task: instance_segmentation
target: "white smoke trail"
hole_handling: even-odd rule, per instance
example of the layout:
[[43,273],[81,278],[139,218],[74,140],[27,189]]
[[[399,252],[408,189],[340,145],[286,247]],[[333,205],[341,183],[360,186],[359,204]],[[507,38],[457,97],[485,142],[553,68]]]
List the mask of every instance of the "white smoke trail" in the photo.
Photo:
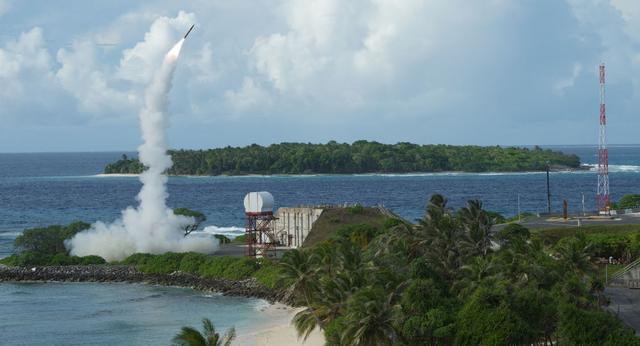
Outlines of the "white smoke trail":
[[140,120],[143,143],[138,149],[140,161],[148,168],[139,176],[143,185],[137,197],[140,205],[136,208],[130,207],[123,211],[120,219],[111,224],[96,222],[89,230],[79,233],[65,243],[71,254],[76,256],[99,255],[108,261],[121,260],[134,253],[154,253],[194,251],[204,253],[212,253],[217,249],[218,243],[214,237],[183,237],[182,227],[192,222],[191,218],[176,215],[165,205],[168,194],[166,189],[167,177],[165,173],[172,165],[171,157],[167,153],[166,137],[168,94],[171,88],[173,75],[184,40],[180,39],[166,55],[162,65],[145,92],[145,105],[140,114]]

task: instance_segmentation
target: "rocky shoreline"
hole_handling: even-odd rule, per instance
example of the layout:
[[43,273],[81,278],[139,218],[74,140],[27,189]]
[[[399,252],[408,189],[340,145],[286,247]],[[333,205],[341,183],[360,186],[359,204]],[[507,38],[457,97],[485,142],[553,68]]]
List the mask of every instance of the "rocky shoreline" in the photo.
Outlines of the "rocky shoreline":
[[143,283],[167,286],[185,287],[208,292],[217,292],[227,295],[264,299],[271,302],[281,301],[281,299],[275,290],[266,287],[253,278],[243,280],[209,279],[178,271],[170,274],[150,274],[141,272],[133,266],[119,265],[56,266],[28,267],[15,267],[0,265],[0,282],[20,282],[24,281],[39,282],[118,282]]

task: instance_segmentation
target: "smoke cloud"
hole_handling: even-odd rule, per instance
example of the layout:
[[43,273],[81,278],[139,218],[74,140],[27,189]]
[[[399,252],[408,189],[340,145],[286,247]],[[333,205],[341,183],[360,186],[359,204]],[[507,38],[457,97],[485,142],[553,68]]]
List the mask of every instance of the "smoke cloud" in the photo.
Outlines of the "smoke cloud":
[[89,230],[79,233],[65,243],[71,254],[76,256],[97,255],[109,261],[121,260],[134,253],[156,253],[193,251],[203,253],[212,253],[217,249],[218,241],[209,235],[200,237],[193,235],[184,238],[182,230],[184,226],[193,222],[191,218],[174,214],[166,205],[167,193],[166,184],[168,179],[165,173],[172,165],[171,157],[167,153],[167,145],[165,135],[167,119],[168,94],[171,89],[173,75],[184,40],[180,39],[165,56],[163,63],[145,92],[145,105],[140,113],[140,120],[143,143],[138,149],[140,161],[148,168],[139,176],[143,185],[137,197],[139,204],[137,208],[130,207],[123,211],[121,218],[110,224],[96,222]]

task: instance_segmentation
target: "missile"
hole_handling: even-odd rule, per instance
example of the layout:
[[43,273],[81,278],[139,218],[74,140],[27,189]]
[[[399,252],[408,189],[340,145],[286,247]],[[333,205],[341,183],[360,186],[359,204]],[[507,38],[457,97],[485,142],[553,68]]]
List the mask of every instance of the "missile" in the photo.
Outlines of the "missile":
[[184,36],[184,39],[188,38],[187,37],[194,27],[194,26],[193,24]]

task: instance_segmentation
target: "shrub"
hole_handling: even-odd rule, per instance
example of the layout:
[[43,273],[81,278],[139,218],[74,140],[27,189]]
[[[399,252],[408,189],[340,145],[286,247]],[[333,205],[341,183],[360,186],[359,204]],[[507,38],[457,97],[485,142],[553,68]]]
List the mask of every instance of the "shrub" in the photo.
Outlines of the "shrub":
[[17,266],[44,266],[50,263],[53,256],[49,255],[45,255],[31,251],[25,251],[19,254],[15,254],[4,259],[0,262],[6,265]]
[[364,212],[364,208],[363,206],[359,204],[355,204],[355,205],[347,207],[346,208],[347,212],[351,213],[352,214],[361,214]]
[[255,260],[248,258],[242,257],[240,258],[236,258],[237,260],[232,262],[228,267],[226,267],[223,273],[223,277],[227,279],[235,280],[239,280],[244,279],[251,277],[254,272],[259,268]]
[[194,274],[197,274],[201,265],[207,260],[208,256],[200,253],[189,252],[185,254],[180,262],[179,269],[181,271]]
[[622,197],[617,203],[612,203],[612,208],[615,209],[623,209],[634,208],[640,206],[640,194],[627,194]]
[[240,235],[234,238],[231,242],[235,244],[242,244],[246,243],[247,237],[247,235],[245,234],[241,235]]
[[259,264],[259,269],[254,272],[252,276],[256,278],[259,282],[265,286],[273,289],[279,287],[280,287],[280,279],[282,272],[279,266],[275,263],[269,260],[262,260]]
[[63,253],[59,253],[52,257],[48,264],[49,265],[58,265],[62,266],[69,265],[76,265],[79,261],[78,262],[78,257],[74,256],[67,256],[67,255]]
[[65,226],[56,225],[43,228],[26,229],[14,242],[14,246],[21,252],[27,251],[37,253],[43,255],[54,256],[60,253],[69,254],[63,242],[72,237],[77,233],[90,227],[89,224],[82,222],[75,222]]
[[169,252],[161,255],[157,255],[153,256],[143,265],[139,265],[139,269],[144,272],[158,274],[168,274],[178,270],[182,259],[185,253],[175,253]]
[[199,268],[198,272],[201,276],[209,278],[222,278],[234,280],[246,279],[252,275],[258,268],[257,262],[253,259],[242,257],[220,256],[222,257],[209,257]]
[[78,264],[83,265],[95,265],[106,264],[106,260],[99,256],[91,255],[89,256],[79,257],[79,261],[80,260]]
[[131,255],[120,262],[121,264],[126,265],[143,265],[145,264],[152,259],[155,255],[150,254],[146,253],[137,253],[132,255]]
[[406,223],[397,218],[388,218],[384,221],[383,228],[386,230],[392,229],[394,227],[401,224],[405,224]]
[[617,345],[639,345],[638,339],[632,337],[633,332],[624,327],[620,321],[615,317],[604,311],[599,309],[581,309],[570,303],[562,303],[559,308],[558,334],[563,339],[564,343],[580,345],[594,344]]
[[338,228],[335,232],[333,236],[334,239],[347,239],[363,248],[367,247],[370,241],[377,236],[380,232],[376,227],[366,224],[355,224],[351,225],[348,225]]
[[69,256],[64,253],[60,253],[53,256],[43,255],[33,252],[24,252],[20,254],[16,254],[0,260],[0,264],[3,264],[13,266],[54,266],[77,265],[103,264],[107,262],[102,257],[96,256],[84,256],[86,257]]

